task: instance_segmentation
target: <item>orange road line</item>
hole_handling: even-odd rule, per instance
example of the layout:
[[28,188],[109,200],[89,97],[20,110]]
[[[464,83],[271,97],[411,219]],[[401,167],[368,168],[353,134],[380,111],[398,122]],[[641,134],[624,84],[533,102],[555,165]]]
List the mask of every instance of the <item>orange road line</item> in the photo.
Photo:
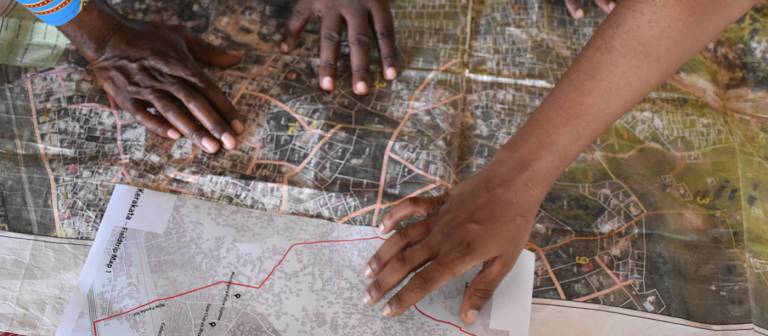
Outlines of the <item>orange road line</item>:
[[291,172],[285,175],[283,179],[283,193],[280,204],[278,209],[278,213],[282,213],[287,202],[288,196],[288,185],[289,179],[295,176],[302,170],[303,170],[310,161],[313,158],[323,145],[329,141],[335,132],[343,127],[339,124],[330,131],[317,143],[304,160],[298,167]]
[[584,302],[600,296],[605,295],[618,289],[622,288],[627,285],[634,283],[634,280],[628,280],[621,283],[618,283],[611,287],[605,289],[579,298],[573,299],[573,301],[580,302]]
[[464,93],[454,96],[442,101],[435,104],[420,108],[415,111],[416,112],[420,112],[433,109],[450,103],[456,100],[460,99],[464,97]]
[[282,102],[271,96],[261,93],[252,91],[248,91],[247,94],[253,95],[262,98],[271,102],[281,108],[287,112],[296,119],[298,123],[302,126],[303,129],[308,130],[313,129],[304,121],[304,117],[302,116],[293,109]]
[[[407,106],[408,106],[406,114],[400,122],[398,126],[394,131],[388,143],[384,154],[376,204],[381,204],[383,197],[390,154],[395,141],[402,130],[414,112],[413,105],[418,97],[427,85],[437,74],[444,71],[458,62],[460,60],[452,60],[433,71],[427,76],[417,88],[409,99]],[[376,223],[379,215],[380,208],[376,208],[373,218],[373,223]]]
[[620,284],[621,282],[620,280],[611,269],[607,267],[607,266],[602,260],[600,256],[599,255],[594,258],[599,265],[606,271],[616,284]]
[[108,95],[109,104],[109,110],[113,115],[115,119],[116,127],[116,143],[117,145],[121,163],[124,164],[128,162],[128,160],[125,154],[124,147],[122,141],[122,123],[120,119],[119,112],[115,107],[115,104],[112,97]]
[[194,160],[197,155],[198,150],[197,147],[192,147],[192,149],[191,154],[180,163],[171,174],[169,174],[165,180],[166,181],[161,182],[160,185],[166,188],[171,188],[166,186],[170,181],[172,179],[176,176],[181,169],[192,161]]
[[408,199],[419,195],[437,187],[437,184],[430,184],[416,190],[408,195],[401,198],[396,201],[388,203],[380,204],[374,204],[357,210],[340,219],[335,220],[338,223],[345,223],[354,218],[362,215],[376,209],[380,209],[396,205]]
[[260,160],[256,159],[259,157],[255,156],[254,155],[254,160],[251,161],[247,169],[247,174],[252,174],[252,172],[256,165],[263,164],[268,164],[275,165],[286,166],[292,169],[292,170],[296,170],[298,167],[294,165],[287,162],[272,160]]
[[566,296],[549,262],[544,253],[544,250],[535,244],[528,241],[528,246],[534,249],[539,255],[546,268],[551,279],[559,295],[562,300],[566,300]]
[[394,159],[407,167],[417,173],[425,177],[429,178],[446,187],[450,189],[451,185],[446,181],[440,178],[430,174],[426,172],[412,164],[408,162],[401,157],[394,153],[390,153],[390,156]]
[[375,204],[362,208],[350,213],[344,217],[341,218],[336,220],[337,223],[345,223],[354,218],[360,216],[373,210],[379,207],[381,205]]
[[235,96],[232,100],[233,105],[237,103],[249,85],[256,76],[261,74],[265,72],[277,56],[274,54],[265,64],[260,67],[256,69],[243,81],[241,85],[236,92]]
[[191,195],[193,193],[188,190],[170,186],[166,186],[168,187],[162,187],[166,190],[175,192],[181,194]]
[[242,144],[250,146],[254,148],[254,149],[251,160],[246,170],[246,174],[251,174],[254,168],[258,163],[261,152],[261,147],[259,143],[255,146],[246,141],[243,141]]
[[611,237],[626,230],[630,226],[635,223],[650,213],[644,212],[631,220],[620,227],[612,231],[602,235],[582,237],[573,236],[567,239],[555,244],[544,247],[544,251],[550,251],[557,248],[570,243],[576,240],[597,240]]
[[32,117],[33,130],[38,147],[41,160],[48,176],[51,193],[51,202],[55,228],[57,236],[62,236],[63,232],[59,215],[58,204],[58,199],[56,182],[45,151],[45,147],[42,140],[37,119],[37,114],[36,105],[33,99],[34,96],[32,90],[32,86],[29,79],[25,81]]
[[319,150],[323,145],[329,141],[335,132],[336,132],[343,127],[339,125],[335,127],[324,136],[314,147],[302,163],[289,175],[293,176],[297,175],[300,171],[304,169],[311,159]]
[[[620,280],[610,268],[609,269],[598,254],[594,259],[613,280],[618,286],[623,283]],[[634,296],[628,291],[626,289],[623,284],[620,286],[630,298],[635,305],[640,309],[641,306]]]

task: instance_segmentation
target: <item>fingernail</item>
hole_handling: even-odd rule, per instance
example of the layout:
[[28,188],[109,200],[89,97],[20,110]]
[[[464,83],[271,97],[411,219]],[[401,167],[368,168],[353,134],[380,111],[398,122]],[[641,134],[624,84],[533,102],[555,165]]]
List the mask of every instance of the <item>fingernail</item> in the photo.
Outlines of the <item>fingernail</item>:
[[223,144],[226,149],[231,150],[235,148],[237,143],[236,139],[230,134],[229,133],[225,133],[221,136],[221,140]]
[[227,54],[233,57],[240,57],[244,56],[245,52],[246,51],[241,51],[229,50],[228,49]]
[[383,316],[387,317],[391,317],[393,311],[389,304],[387,304],[382,308],[381,312]]
[[574,18],[578,20],[579,19],[583,18],[584,14],[584,13],[583,9],[578,9],[575,14]]
[[368,291],[365,291],[364,294],[363,303],[370,306],[371,304],[372,306],[372,298]]
[[609,12],[613,10],[616,6],[616,3],[612,1],[613,2],[609,2],[608,7]]
[[364,275],[365,277],[370,279],[373,278],[373,271],[370,265],[367,265],[365,270]]
[[387,67],[385,71],[385,79],[389,80],[393,80],[396,79],[397,75],[397,72],[395,68],[393,67]]
[[477,310],[469,310],[466,314],[465,318],[465,322],[468,324],[474,324],[476,321],[477,317],[479,313]]
[[168,137],[174,140],[178,140],[181,136],[181,134],[177,131],[174,129],[168,129],[166,133]]
[[289,48],[287,44],[283,42],[283,43],[280,44],[280,48],[281,52],[286,53],[290,52],[289,51]]
[[242,134],[243,133],[245,129],[243,123],[237,120],[235,120],[231,122],[231,126],[234,131],[238,134]]
[[210,153],[214,153],[218,151],[219,147],[219,143],[214,139],[210,137],[206,137],[202,140],[202,144],[204,148],[204,149]]
[[355,88],[356,93],[360,95],[363,95],[368,93],[368,87],[367,83],[363,81],[360,81],[356,83]]
[[334,86],[333,80],[329,77],[325,76],[327,77],[323,77],[321,81],[321,88],[327,91],[329,91],[333,90],[333,84]]

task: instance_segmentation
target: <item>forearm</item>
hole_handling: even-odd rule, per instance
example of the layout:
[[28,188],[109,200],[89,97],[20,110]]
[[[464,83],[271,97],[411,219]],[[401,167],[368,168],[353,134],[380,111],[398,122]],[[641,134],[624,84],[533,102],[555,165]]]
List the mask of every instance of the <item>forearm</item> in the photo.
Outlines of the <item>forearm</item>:
[[685,0],[659,1],[644,0],[640,1],[622,1],[602,25],[560,81],[527,122],[502,149],[494,160],[513,164],[527,157],[529,167],[545,180],[553,182],[576,157],[623,114],[628,111],[721,32],[727,25],[736,20],[756,2],[749,0]]

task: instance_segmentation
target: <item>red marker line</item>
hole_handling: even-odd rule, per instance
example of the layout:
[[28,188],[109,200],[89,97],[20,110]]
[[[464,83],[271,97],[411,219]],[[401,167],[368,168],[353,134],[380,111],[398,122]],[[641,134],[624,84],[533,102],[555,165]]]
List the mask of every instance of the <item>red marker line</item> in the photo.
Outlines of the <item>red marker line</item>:
[[[143,304],[134,307],[128,310],[98,319],[93,322],[93,332],[94,336],[98,336],[97,327],[98,323],[129,314],[135,311],[161,301],[167,301],[219,285],[224,284],[254,289],[261,289],[273,275],[295,247],[302,246],[328,244],[335,244],[376,240],[385,240],[378,236],[369,237],[341,240],[328,240],[304,242],[295,243],[289,246],[275,265],[263,280],[257,285],[252,285],[222,280],[167,297],[159,298]],[[438,319],[421,310],[418,306],[415,306],[416,310],[424,316],[436,322],[449,325],[457,329],[466,335],[477,336],[463,329],[461,326],[452,322]]]

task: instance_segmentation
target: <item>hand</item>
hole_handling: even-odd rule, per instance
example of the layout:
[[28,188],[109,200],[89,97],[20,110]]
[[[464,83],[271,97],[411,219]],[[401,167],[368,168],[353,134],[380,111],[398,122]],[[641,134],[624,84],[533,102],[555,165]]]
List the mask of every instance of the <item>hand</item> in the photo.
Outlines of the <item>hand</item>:
[[483,263],[482,269],[471,282],[465,292],[461,309],[462,319],[469,324],[474,323],[480,310],[505,276],[513,267],[519,254],[526,244],[539,206],[552,182],[548,181],[537,182],[537,175],[524,173],[525,170],[495,161],[477,175],[459,185],[446,196],[431,198],[412,198],[393,208],[383,219],[381,232],[390,232],[399,222],[415,216],[426,217],[418,222],[398,231],[383,244],[367,264],[366,276],[373,279],[365,294],[365,302],[372,306],[381,299],[411,273],[426,265],[423,269],[415,273],[405,286],[384,306],[382,313],[389,317],[400,315],[431,292],[478,264]]
[[75,19],[61,28],[89,62],[89,67],[104,89],[122,109],[130,113],[150,131],[164,137],[177,139],[184,135],[207,153],[216,153],[222,145],[227,149],[234,149],[237,143],[235,136],[244,132],[244,126],[237,111],[226,96],[198,65],[197,61],[220,67],[232,66],[241,60],[242,54],[225,52],[189,32],[185,27],[164,25],[124,19],[102,0],[92,0]]
[[[573,18],[577,20],[583,18],[584,14],[581,3],[581,0],[565,0],[566,7]],[[593,0],[606,14],[610,14],[617,4],[613,0]]]
[[335,86],[336,69],[342,26],[342,20],[346,22],[351,55],[353,91],[358,95],[367,95],[371,84],[371,75],[369,70],[371,47],[373,40],[373,33],[369,20],[371,16],[381,57],[383,75],[386,80],[394,80],[397,76],[397,68],[398,54],[395,42],[393,19],[388,0],[299,0],[286,24],[286,33],[280,45],[281,52],[288,53],[296,47],[300,35],[309,19],[316,15],[321,21],[320,67],[319,72],[320,86],[323,90],[332,91]]
[[[129,112],[150,131],[164,137],[178,139],[182,134],[208,153],[216,153],[222,143],[229,151],[237,146],[235,136],[241,134],[244,128],[237,111],[226,96],[195,62],[200,61],[215,66],[224,67],[234,65],[240,61],[242,55],[225,52],[195,36],[182,26],[167,26],[137,21],[130,21],[112,37],[101,55],[90,63],[90,68],[104,89],[122,109]],[[154,107],[156,114],[148,111],[149,107]]]

